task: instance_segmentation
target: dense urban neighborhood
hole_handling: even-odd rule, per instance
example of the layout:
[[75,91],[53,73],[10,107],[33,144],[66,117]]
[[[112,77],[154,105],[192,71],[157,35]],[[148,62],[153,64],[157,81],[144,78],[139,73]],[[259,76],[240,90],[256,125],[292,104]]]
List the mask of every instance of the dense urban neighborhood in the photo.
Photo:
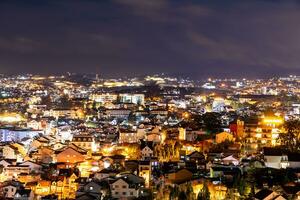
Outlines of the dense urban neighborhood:
[[21,75],[15,76],[0,75],[0,195],[2,199],[31,200],[73,199],[86,200],[134,199],[209,200],[234,199],[277,200],[300,199],[300,76],[276,77],[269,79],[217,79],[211,78],[199,81],[195,81],[188,78],[177,78],[162,74],[150,76],[114,79],[105,79],[98,75],[80,75],[68,73],[60,76]]

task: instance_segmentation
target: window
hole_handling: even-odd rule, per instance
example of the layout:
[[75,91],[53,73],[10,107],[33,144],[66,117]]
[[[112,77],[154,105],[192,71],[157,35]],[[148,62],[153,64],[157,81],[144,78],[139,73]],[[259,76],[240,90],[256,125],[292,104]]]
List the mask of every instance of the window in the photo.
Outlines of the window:
[[92,186],[88,189],[93,190],[93,187]]
[[130,192],[130,195],[133,196],[133,192]]
[[124,195],[126,195],[126,192],[121,193]]
[[115,195],[118,195],[118,192],[115,192]]
[[117,185],[115,185],[115,188],[119,188],[119,186]]
[[127,188],[126,185],[123,185],[122,188]]

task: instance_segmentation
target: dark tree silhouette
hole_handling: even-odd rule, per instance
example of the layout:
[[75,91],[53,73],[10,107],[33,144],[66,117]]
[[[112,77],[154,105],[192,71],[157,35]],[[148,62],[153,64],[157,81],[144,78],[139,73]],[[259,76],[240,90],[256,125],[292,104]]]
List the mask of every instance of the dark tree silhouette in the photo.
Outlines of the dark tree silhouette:
[[293,120],[286,121],[284,124],[284,129],[285,131],[279,134],[279,140],[284,148],[289,151],[291,152],[295,152],[299,151],[300,145],[300,140],[299,135],[300,137],[300,120],[293,119]]

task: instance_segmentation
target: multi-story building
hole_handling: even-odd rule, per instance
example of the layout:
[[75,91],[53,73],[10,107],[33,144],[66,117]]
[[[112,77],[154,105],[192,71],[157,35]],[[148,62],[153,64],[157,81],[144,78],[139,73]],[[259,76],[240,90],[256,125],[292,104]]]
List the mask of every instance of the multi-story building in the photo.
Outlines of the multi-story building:
[[138,141],[137,133],[136,131],[128,130],[120,130],[119,135],[119,143],[137,143]]
[[113,198],[124,199],[136,198],[139,197],[139,187],[137,187],[137,184],[125,177],[121,177],[117,179],[111,184],[111,193]]
[[119,99],[120,103],[132,103],[137,104],[144,105],[144,94],[119,94]]
[[118,96],[117,94],[105,93],[103,94],[92,94],[89,96],[89,100],[90,99],[93,101],[97,102],[102,103],[115,102],[117,101]]
[[129,109],[125,109],[121,108],[119,109],[110,109],[106,110],[106,113],[108,117],[117,118],[127,118],[131,112],[131,110]]
[[263,117],[250,124],[247,124],[245,128],[245,132],[247,135],[246,142],[251,149],[259,149],[263,147],[269,147],[279,145],[279,141],[278,140],[279,134],[282,130],[282,128],[284,120],[280,117],[273,116],[271,117]]
[[79,147],[84,149],[88,151],[96,151],[97,149],[96,142],[95,144],[94,137],[91,135],[74,135],[72,141],[72,143]]

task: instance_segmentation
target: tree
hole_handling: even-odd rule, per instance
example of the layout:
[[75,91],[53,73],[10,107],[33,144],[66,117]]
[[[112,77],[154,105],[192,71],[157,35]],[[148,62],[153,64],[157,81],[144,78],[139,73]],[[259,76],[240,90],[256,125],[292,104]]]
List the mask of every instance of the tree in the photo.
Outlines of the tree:
[[189,200],[190,200],[194,199],[194,195],[193,188],[190,181],[189,183],[188,181],[186,188],[186,195]]
[[284,125],[284,132],[279,134],[279,140],[284,148],[289,151],[291,152],[295,152],[299,151],[300,145],[300,137],[299,139],[300,133],[300,120],[297,120],[293,119],[295,120],[290,120],[285,122]]
[[181,200],[188,200],[188,198],[187,194],[183,191],[181,191],[178,196],[178,199]]
[[169,199],[172,200],[176,199],[179,195],[179,190],[178,186],[175,185],[174,187],[170,187],[170,195]]
[[248,185],[250,188],[250,192],[249,197],[250,197],[254,196],[255,192],[255,188],[256,174],[256,168],[252,166],[251,165],[247,172],[247,176],[246,183],[248,183]]
[[237,185],[237,189],[240,195],[243,196],[245,195],[246,191],[246,181],[244,177],[242,175],[241,179],[240,179],[238,184]]
[[47,96],[43,96],[41,99],[41,100],[40,104],[50,106],[52,103],[51,98],[48,94]]
[[203,187],[199,192],[197,198],[197,200],[209,200],[210,198],[210,194],[206,181],[204,181],[203,186]]
[[208,112],[202,115],[203,121],[203,122],[205,126],[208,131],[217,132],[221,127],[221,119],[219,114],[217,113],[212,112]]

